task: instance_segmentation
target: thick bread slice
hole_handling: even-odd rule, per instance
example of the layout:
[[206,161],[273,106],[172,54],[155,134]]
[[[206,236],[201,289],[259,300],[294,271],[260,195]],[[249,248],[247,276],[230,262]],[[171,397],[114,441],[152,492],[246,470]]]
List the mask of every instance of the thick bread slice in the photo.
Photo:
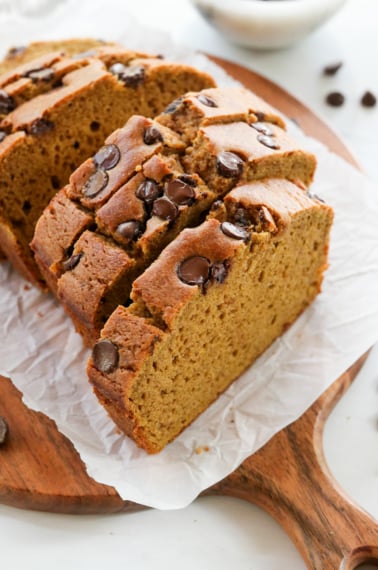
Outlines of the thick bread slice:
[[327,265],[329,234],[333,216],[330,208],[320,201],[312,199],[295,185],[285,180],[272,179],[239,186],[227,195],[223,205],[216,210],[219,219],[211,218],[196,228],[184,230],[134,283],[131,296],[134,302],[127,308],[119,306],[107,321],[88,363],[89,378],[100,401],[120,428],[150,453],[158,452],[171,441],[218,397],[302,312],[320,291],[324,271]]

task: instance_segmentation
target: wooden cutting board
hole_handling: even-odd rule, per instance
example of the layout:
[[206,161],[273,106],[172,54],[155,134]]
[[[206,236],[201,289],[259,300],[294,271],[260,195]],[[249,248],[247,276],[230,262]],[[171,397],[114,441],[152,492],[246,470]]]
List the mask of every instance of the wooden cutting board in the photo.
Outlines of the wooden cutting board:
[[[322,452],[322,433],[325,420],[336,403],[348,387],[363,364],[366,354],[338,379],[300,419],[279,433],[259,451],[249,458],[234,472],[204,493],[235,496],[259,505],[272,515],[286,531],[299,550],[308,567],[314,570],[351,569],[366,561],[378,562],[378,524],[345,496],[329,472]],[[96,482],[87,475],[85,467],[70,441],[58,432],[54,422],[42,414],[30,410],[22,403],[21,395],[9,379],[0,377],[0,416],[6,418],[9,428],[9,436],[0,450],[0,502],[14,507],[64,513],[106,513],[137,510],[145,507],[121,499],[114,488]],[[244,68],[217,58],[211,58],[230,74],[296,121],[306,133],[316,137],[355,166],[355,160],[335,134],[303,105],[276,85],[257,74]]]

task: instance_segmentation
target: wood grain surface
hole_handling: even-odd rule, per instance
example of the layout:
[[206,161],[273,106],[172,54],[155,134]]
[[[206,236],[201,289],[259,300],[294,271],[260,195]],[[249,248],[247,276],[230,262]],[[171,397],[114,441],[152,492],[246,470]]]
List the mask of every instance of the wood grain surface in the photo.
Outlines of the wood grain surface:
[[[313,405],[302,417],[275,436],[267,445],[250,457],[234,472],[204,493],[235,496],[259,505],[275,518],[294,542],[308,567],[314,570],[350,570],[367,561],[378,564],[378,524],[371,517],[346,497],[330,474],[323,455],[322,436],[324,423],[331,410],[353,380],[364,361],[366,355],[338,379]],[[0,447],[0,502],[19,508],[65,513],[106,513],[137,510],[145,507],[121,499],[114,488],[96,482],[87,475],[85,466],[70,441],[57,430],[55,423],[44,415],[30,410],[22,402],[21,395],[9,379],[0,377],[0,415],[5,418],[9,426],[9,434],[5,444]],[[356,161],[339,139],[327,126],[292,96],[270,81],[251,71],[232,63],[213,57],[212,59],[230,74],[297,122],[305,132],[324,142],[332,150],[356,166]]]

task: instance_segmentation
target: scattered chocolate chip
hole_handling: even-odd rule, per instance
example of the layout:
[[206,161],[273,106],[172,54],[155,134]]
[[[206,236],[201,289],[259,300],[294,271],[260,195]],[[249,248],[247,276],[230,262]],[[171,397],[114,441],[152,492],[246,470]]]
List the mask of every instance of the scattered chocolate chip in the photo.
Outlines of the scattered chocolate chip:
[[193,203],[195,197],[195,193],[192,186],[179,179],[174,179],[166,183],[165,188],[165,192],[169,199],[173,202],[178,205],[187,205]]
[[218,173],[222,176],[227,178],[238,177],[241,175],[243,168],[243,160],[239,156],[232,152],[224,151],[218,154],[216,164]]
[[99,151],[94,155],[93,160],[96,166],[105,170],[109,170],[115,167],[118,163],[120,159],[121,155],[119,148],[113,144],[108,144],[101,147]]
[[270,127],[265,123],[259,122],[259,121],[254,123],[250,123],[250,126],[260,133],[265,135],[268,136],[274,136],[274,133]]
[[268,136],[263,134],[258,134],[257,139],[260,143],[269,148],[276,150],[280,149],[280,145],[278,143],[272,136]]
[[122,223],[117,226],[116,232],[126,239],[135,240],[143,233],[143,228],[142,224],[138,221],[134,220],[130,220]]
[[211,98],[203,94],[201,94],[197,96],[198,101],[204,105],[206,106],[215,108],[218,107],[217,103]]
[[151,125],[145,129],[143,137],[144,143],[147,145],[151,145],[163,141],[163,137],[160,131],[155,125]]
[[10,112],[15,108],[15,104],[13,98],[5,91],[1,89],[0,90],[0,114],[6,114]]
[[140,184],[135,193],[137,197],[145,202],[149,205],[151,204],[161,195],[162,191],[158,184],[152,180],[147,179],[141,184]]
[[116,368],[118,364],[119,358],[118,347],[110,340],[105,339],[97,342],[94,346],[92,352],[92,356],[95,367],[101,372],[105,373],[109,373],[113,372]]
[[227,276],[229,268],[229,263],[226,261],[222,263],[214,263],[211,267],[210,276],[211,280],[215,281],[218,283],[223,283],[225,280]]
[[250,238],[248,231],[244,228],[240,226],[233,224],[230,222],[224,221],[220,226],[220,228],[225,235],[234,239],[246,241]]
[[70,271],[75,268],[78,264],[83,254],[81,252],[80,254],[76,254],[72,255],[66,260],[62,263],[63,269],[65,271]]
[[251,223],[246,210],[242,207],[240,207],[235,210],[234,215],[234,219],[237,225],[249,226]]
[[330,92],[326,97],[326,103],[331,106],[336,107],[342,106],[345,101],[345,97],[342,93],[338,92]]
[[323,70],[323,74],[329,76],[334,76],[339,70],[342,66],[343,65],[342,62],[335,62],[337,63],[330,64],[324,67]]
[[24,74],[24,77],[26,77],[30,79],[34,82],[44,81],[47,82],[53,79],[55,75],[55,73],[53,69],[49,68],[38,68],[30,70]]
[[362,106],[367,107],[373,107],[375,106],[377,101],[376,97],[372,92],[368,91],[366,91],[361,98],[361,102]]
[[105,188],[108,183],[109,178],[107,173],[101,169],[97,169],[89,178],[82,188],[82,194],[88,198],[95,197],[99,193]]
[[197,182],[191,175],[187,174],[183,174],[179,176],[178,175],[178,179],[182,181],[191,186],[195,187],[197,186]]
[[54,129],[54,125],[55,126],[53,122],[49,120],[41,118],[38,118],[32,122],[28,130],[30,134],[35,135],[39,135],[44,134]]
[[206,258],[202,256],[193,256],[184,260],[179,266],[177,270],[177,273],[180,280],[189,285],[202,285],[209,279],[211,266],[210,261]]
[[168,221],[172,221],[176,219],[178,215],[178,209],[176,205],[172,201],[165,197],[161,197],[154,201],[152,210],[152,214],[157,216],[163,219]]
[[1,415],[0,418],[0,446],[4,444],[5,444],[8,434],[9,430],[8,425],[5,419]]
[[0,131],[0,143],[6,138],[7,134],[6,132],[2,131]]
[[182,102],[182,98],[178,98],[172,102],[164,109],[163,113],[166,114],[173,114],[180,106]]

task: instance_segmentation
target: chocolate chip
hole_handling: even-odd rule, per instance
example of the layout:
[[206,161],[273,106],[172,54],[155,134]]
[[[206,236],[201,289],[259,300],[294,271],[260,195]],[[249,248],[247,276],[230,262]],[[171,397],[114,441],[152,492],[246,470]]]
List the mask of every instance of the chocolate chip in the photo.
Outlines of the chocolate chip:
[[19,55],[23,54],[26,50],[26,47],[24,46],[16,46],[9,49],[6,55],[6,60],[15,58],[16,57]]
[[46,119],[40,118],[38,118],[32,122],[28,130],[30,134],[35,135],[39,135],[44,134],[53,130],[55,126],[53,122]]
[[5,419],[1,415],[0,418],[0,446],[4,444],[5,444],[8,434],[9,430],[8,425]]
[[259,123],[260,122],[264,122],[266,119],[266,114],[263,112],[258,111],[254,111],[253,113],[256,117]]
[[329,76],[334,76],[339,70],[342,66],[343,65],[342,62],[337,62],[332,64],[331,64],[324,67],[323,70],[323,74]]
[[113,144],[108,144],[101,147],[99,151],[94,155],[93,160],[96,166],[105,170],[109,170],[115,167],[118,163],[120,159],[121,155],[119,148]]
[[197,182],[191,175],[187,174],[183,174],[179,176],[178,175],[178,179],[182,181],[191,186],[195,187],[197,186]]
[[225,280],[227,276],[229,268],[229,263],[226,261],[222,263],[214,263],[211,267],[211,273],[210,277],[212,281],[215,281],[219,283],[223,283]]
[[367,107],[373,107],[375,106],[377,101],[376,97],[372,92],[368,91],[366,91],[361,98],[361,102],[362,106]]
[[210,261],[206,258],[202,256],[193,256],[184,260],[179,266],[177,270],[177,273],[180,280],[189,285],[202,285],[209,279],[211,266]]
[[131,220],[122,223],[117,226],[116,232],[126,239],[135,240],[143,233],[143,227],[141,223],[135,220]]
[[6,114],[10,112],[15,108],[15,104],[13,98],[5,91],[1,89],[0,90],[0,114]]
[[330,92],[326,97],[326,103],[331,106],[336,107],[342,106],[345,101],[345,97],[342,93],[338,92]]
[[250,237],[248,231],[244,228],[240,226],[230,223],[232,222],[224,221],[220,226],[220,228],[225,235],[234,239],[239,240],[247,241]]
[[176,219],[178,215],[178,209],[176,205],[172,201],[165,197],[161,197],[154,201],[152,210],[152,214],[157,216],[163,219],[168,221],[172,221]]
[[119,78],[120,78],[122,74],[127,72],[127,66],[121,63],[117,62],[118,63],[114,63],[109,69],[109,72],[115,75]]
[[24,77],[26,77],[30,79],[34,82],[44,81],[47,82],[53,79],[55,75],[55,73],[53,69],[49,68],[38,68],[30,70],[24,74]]
[[235,222],[239,225],[248,226],[252,223],[251,222],[248,216],[247,212],[244,207],[240,207],[235,210],[234,214],[234,218]]
[[101,372],[106,373],[110,373],[114,371],[118,365],[119,359],[118,347],[111,341],[106,339],[98,341],[93,347],[92,354],[93,362],[96,368]]
[[163,137],[160,131],[155,125],[151,125],[145,129],[143,137],[144,143],[147,145],[151,145],[163,141]]
[[263,134],[258,134],[257,139],[258,141],[265,146],[270,148],[276,150],[280,149],[280,145],[278,143],[272,136],[268,136]]
[[274,136],[274,133],[270,127],[265,123],[259,122],[259,121],[254,123],[250,123],[250,126],[260,133],[265,135],[268,136]]
[[0,143],[6,138],[7,134],[6,132],[2,131],[0,131]]
[[182,98],[177,98],[166,107],[163,112],[165,114],[173,114],[180,106],[182,102]]
[[146,180],[141,184],[140,184],[135,193],[137,197],[145,202],[149,205],[151,204],[161,195],[162,191],[158,184],[152,180]]
[[218,107],[217,103],[214,100],[207,96],[203,94],[201,94],[197,96],[198,101],[204,105],[210,107]]
[[81,252],[80,254],[76,254],[72,255],[66,260],[62,263],[63,270],[66,271],[70,271],[75,268],[78,264],[83,254]]
[[228,178],[238,177],[241,175],[243,168],[243,160],[239,156],[232,152],[224,151],[218,154],[217,159],[216,165],[218,173],[222,176]]
[[136,88],[139,85],[144,82],[145,76],[145,71],[144,67],[140,66],[134,66],[130,67],[127,67],[125,71],[120,75],[119,74],[119,79],[128,87]]
[[166,183],[165,188],[165,192],[169,199],[173,201],[176,205],[187,205],[193,203],[195,197],[195,193],[192,186],[179,179],[174,179]]
[[87,197],[87,198],[91,198],[95,196],[99,193],[105,188],[108,183],[109,178],[107,173],[103,169],[98,169],[91,175],[83,187],[82,190],[83,195]]

